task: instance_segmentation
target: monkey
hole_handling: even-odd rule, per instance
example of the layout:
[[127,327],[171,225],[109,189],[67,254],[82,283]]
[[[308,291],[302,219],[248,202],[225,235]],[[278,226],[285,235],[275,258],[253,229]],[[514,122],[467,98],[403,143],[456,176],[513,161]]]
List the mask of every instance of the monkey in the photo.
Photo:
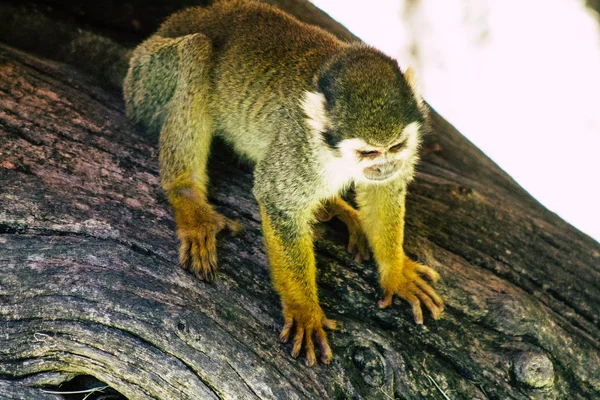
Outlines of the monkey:
[[[403,249],[406,187],[413,180],[421,137],[427,121],[427,108],[417,91],[412,72],[400,70],[397,61],[360,42],[343,42],[320,28],[303,23],[275,7],[252,0],[221,0],[206,8],[193,7],[172,14],[153,35],[133,50],[123,90],[128,117],[135,123],[159,135],[160,180],[174,213],[180,245],[180,264],[202,280],[213,280],[217,266],[217,233],[226,230],[238,233],[240,225],[217,212],[207,199],[207,164],[212,138],[219,137],[255,166],[253,192],[260,210],[265,246],[269,261],[272,282],[281,299],[283,322],[280,338],[282,342],[292,341],[292,356],[297,358],[303,349],[307,366],[316,364],[315,346],[320,352],[320,362],[329,364],[333,354],[324,328],[336,330],[336,322],[325,315],[318,298],[313,237],[313,223],[337,217],[347,224],[350,234],[349,249],[357,254],[357,260],[368,259],[371,253],[376,261],[383,295],[377,306],[390,307],[394,294],[410,303],[416,324],[423,324],[423,304],[437,320],[445,307],[443,301],[430,284],[439,280],[438,272],[407,257]],[[354,185],[358,210],[349,205],[340,195]]]

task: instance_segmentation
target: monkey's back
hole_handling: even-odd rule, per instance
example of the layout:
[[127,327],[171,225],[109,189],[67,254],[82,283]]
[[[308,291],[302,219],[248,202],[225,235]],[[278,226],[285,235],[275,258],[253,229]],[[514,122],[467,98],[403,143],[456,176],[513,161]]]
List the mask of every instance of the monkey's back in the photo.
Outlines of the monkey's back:
[[286,141],[307,140],[298,136],[302,117],[299,106],[303,91],[313,89],[313,78],[323,63],[324,58],[332,54],[344,44],[322,29],[302,23],[278,9],[258,2],[234,0],[219,2],[208,8],[198,7],[184,10],[171,16],[158,31],[157,36],[176,37],[197,33],[205,34],[212,43],[210,111],[213,117],[216,131],[235,147],[237,151],[255,161],[259,161],[277,134],[288,135]]

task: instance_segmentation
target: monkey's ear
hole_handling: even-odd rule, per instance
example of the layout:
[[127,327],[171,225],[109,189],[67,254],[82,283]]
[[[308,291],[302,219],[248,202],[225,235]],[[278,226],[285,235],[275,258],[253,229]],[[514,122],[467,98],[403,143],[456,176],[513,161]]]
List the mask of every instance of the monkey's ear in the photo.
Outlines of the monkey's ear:
[[410,65],[405,71],[403,75],[405,79],[411,88],[419,104],[419,106],[422,106],[423,102],[423,100],[420,92],[419,85],[414,70]]
[[405,71],[404,73],[404,77],[407,82],[414,92],[417,93],[419,92],[418,82],[414,70],[410,65]]
[[302,108],[306,117],[306,120],[310,127],[319,133],[325,131],[329,123],[326,111],[326,100],[324,94],[317,92],[305,91],[302,101]]

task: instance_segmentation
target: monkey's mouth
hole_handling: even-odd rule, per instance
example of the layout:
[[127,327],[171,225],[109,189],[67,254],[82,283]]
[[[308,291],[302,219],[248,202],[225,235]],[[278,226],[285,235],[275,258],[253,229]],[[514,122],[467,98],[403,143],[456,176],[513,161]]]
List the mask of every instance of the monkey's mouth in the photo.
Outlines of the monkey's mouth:
[[383,181],[389,179],[395,175],[399,170],[399,162],[388,162],[381,164],[376,164],[369,167],[363,169],[363,174],[367,179],[375,181]]

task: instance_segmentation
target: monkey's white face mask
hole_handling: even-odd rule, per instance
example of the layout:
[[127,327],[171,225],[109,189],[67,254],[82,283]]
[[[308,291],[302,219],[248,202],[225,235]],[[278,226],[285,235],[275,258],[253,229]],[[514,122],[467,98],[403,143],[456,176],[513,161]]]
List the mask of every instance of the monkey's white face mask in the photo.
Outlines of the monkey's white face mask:
[[414,122],[406,126],[399,135],[397,139],[387,146],[373,146],[358,138],[344,140],[339,143],[338,148],[346,164],[354,171],[353,178],[356,182],[365,183],[382,183],[396,178],[401,175],[412,177],[414,166],[417,160],[418,149],[420,142],[420,137],[419,133],[420,123]]
[[407,125],[399,133],[389,135],[396,138],[388,146],[374,146],[359,138],[345,139],[336,144],[336,149],[330,149],[323,141],[323,133],[329,125],[324,105],[325,99],[321,93],[307,92],[302,105],[306,116],[306,121],[313,132],[316,144],[322,148],[324,174],[332,184],[345,184],[351,182],[373,184],[382,183],[403,176],[409,180],[411,179],[418,156],[418,150],[420,143],[420,134],[419,130],[421,126],[419,122],[413,122]]

